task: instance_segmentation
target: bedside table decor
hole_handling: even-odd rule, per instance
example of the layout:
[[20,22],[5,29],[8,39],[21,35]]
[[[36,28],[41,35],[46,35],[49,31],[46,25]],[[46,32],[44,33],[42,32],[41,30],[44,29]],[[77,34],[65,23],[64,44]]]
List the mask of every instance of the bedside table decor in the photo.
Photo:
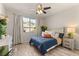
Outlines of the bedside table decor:
[[69,32],[68,34],[68,38],[74,38],[75,34],[74,32]]

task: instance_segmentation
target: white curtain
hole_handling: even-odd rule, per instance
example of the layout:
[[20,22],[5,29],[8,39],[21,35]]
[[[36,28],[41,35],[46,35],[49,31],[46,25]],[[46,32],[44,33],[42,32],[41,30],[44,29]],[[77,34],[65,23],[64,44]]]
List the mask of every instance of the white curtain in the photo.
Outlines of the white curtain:
[[18,44],[22,43],[21,42],[21,21],[20,23],[21,19],[20,15],[14,15],[13,28],[13,45]]

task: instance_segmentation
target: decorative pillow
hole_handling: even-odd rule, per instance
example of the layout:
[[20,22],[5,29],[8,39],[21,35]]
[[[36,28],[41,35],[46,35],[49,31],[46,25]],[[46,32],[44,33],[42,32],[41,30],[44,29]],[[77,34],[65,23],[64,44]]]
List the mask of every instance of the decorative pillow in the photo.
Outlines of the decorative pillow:
[[46,32],[42,32],[42,37],[47,38],[52,38],[51,34],[50,34]]
[[53,36],[54,38],[55,32],[49,31],[44,31],[47,33],[51,34],[52,38]]
[[59,38],[63,38],[64,37],[64,33],[59,33]]
[[52,38],[51,34],[44,34],[44,38]]

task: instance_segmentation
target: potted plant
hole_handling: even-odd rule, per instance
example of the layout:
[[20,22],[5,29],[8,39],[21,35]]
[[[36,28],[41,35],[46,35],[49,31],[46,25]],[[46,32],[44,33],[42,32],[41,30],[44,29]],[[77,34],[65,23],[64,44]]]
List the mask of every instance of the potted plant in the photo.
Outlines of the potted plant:
[[8,51],[8,47],[6,46],[1,46],[0,49],[0,56],[9,56],[9,54],[11,51],[12,50]]
[[42,25],[41,27],[41,31],[45,32],[46,29],[47,31],[47,26]]
[[74,33],[73,32],[70,32],[69,34],[68,32],[68,36],[69,38],[73,38],[74,37]]
[[0,19],[0,39],[3,37],[1,36],[6,34],[6,29],[7,25],[6,27],[7,24],[6,19]]

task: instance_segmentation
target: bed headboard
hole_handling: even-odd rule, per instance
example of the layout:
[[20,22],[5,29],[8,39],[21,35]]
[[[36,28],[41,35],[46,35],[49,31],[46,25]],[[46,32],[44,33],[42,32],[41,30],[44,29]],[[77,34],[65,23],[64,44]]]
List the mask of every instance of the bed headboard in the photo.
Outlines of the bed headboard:
[[60,28],[54,28],[50,30],[47,31],[49,31],[61,33],[64,33],[64,27]]

